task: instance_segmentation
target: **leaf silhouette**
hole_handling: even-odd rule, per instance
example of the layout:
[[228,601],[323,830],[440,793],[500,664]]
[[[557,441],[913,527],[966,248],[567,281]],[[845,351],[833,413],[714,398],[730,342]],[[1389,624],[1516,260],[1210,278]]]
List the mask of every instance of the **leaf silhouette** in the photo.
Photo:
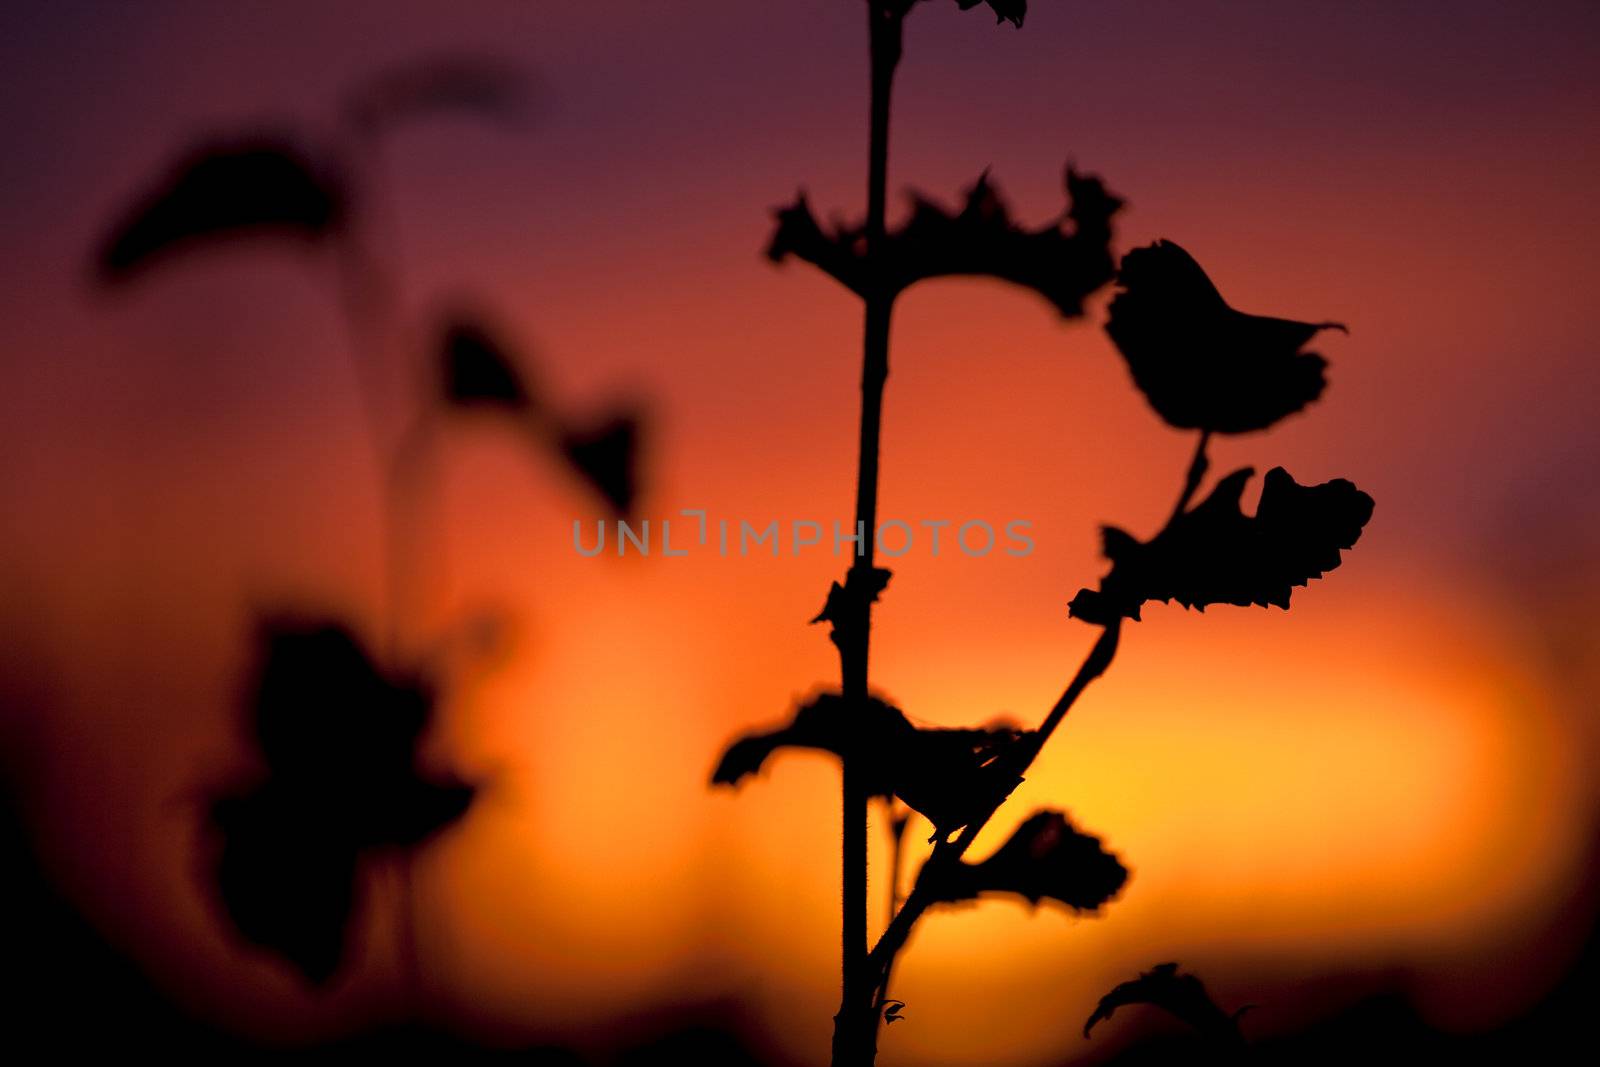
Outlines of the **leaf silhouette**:
[[586,427],[569,426],[562,431],[560,442],[561,451],[575,470],[607,501],[616,515],[630,516],[637,491],[636,473],[639,431],[639,421],[634,415],[617,415]]
[[1043,809],[1030,816],[996,852],[983,861],[930,869],[931,891],[942,903],[972,900],[985,893],[1014,893],[1036,905],[1043,899],[1054,899],[1075,911],[1094,911],[1117,895],[1129,874],[1117,857],[1104,848],[1099,838],[1078,831],[1063,812]]
[[432,696],[419,682],[382,675],[350,632],[337,624],[273,621],[262,626],[262,666],[254,688],[252,716],[254,734],[268,771],[264,783],[214,798],[210,820],[222,838],[216,873],[222,904],[244,937],[284,956],[314,983],[328,980],[342,959],[345,928],[355,899],[357,867],[362,854],[370,849],[414,846],[462,817],[472,803],[475,787],[453,779],[428,777],[417,767],[417,746],[431,716]]
[[461,407],[501,408],[510,411],[522,411],[530,406],[530,397],[511,359],[485,330],[465,320],[453,320],[447,324],[441,343],[443,362],[443,390],[447,403]]
[[[1013,223],[1008,209],[985,173],[968,193],[963,209],[953,213],[921,196],[913,196],[913,214],[901,228],[886,235],[878,277],[890,294],[896,294],[923,279],[963,275],[991,276],[1037,291],[1064,316],[1080,316],[1084,298],[1111,280],[1115,268],[1109,247],[1111,218],[1122,204],[1097,177],[1081,175],[1069,167],[1065,179],[1069,205],[1059,219],[1033,231]],[[865,227],[835,226],[830,233],[819,225],[802,193],[793,204],[774,213],[778,223],[766,253],[775,263],[791,255],[815,265],[859,295],[868,296],[874,283],[866,261]]]
[[968,10],[982,3],[986,3],[996,14],[997,23],[1009,21],[1019,28],[1022,26],[1026,12],[1026,0],[957,0],[960,10]]
[[1118,275],[1120,290],[1111,302],[1106,330],[1129,365],[1134,381],[1163,419],[1173,426],[1233,434],[1262,429],[1316,401],[1324,389],[1326,361],[1319,355],[1300,350],[1318,331],[1346,328],[1334,322],[1310,323],[1245,314],[1230,308],[1198,263],[1182,247],[1165,240],[1126,253]]
[[1071,616],[1104,626],[1121,617],[1139,620],[1141,606],[1148,600],[1172,601],[1201,610],[1212,603],[1288,607],[1292,590],[1340,566],[1342,550],[1354,546],[1373,511],[1373,499],[1343,478],[1310,487],[1300,485],[1281,467],[1268,472],[1255,516],[1243,515],[1239,499],[1254,470],[1245,467],[1223,478],[1204,501],[1173,519],[1154,539],[1143,543],[1116,527],[1103,528],[1103,552],[1113,565],[1096,590],[1081,589],[1069,606]]
[[345,931],[353,912],[359,851],[334,821],[325,819],[320,800],[307,792],[269,782],[254,790],[215,799],[210,816],[223,841],[216,865],[217,890],[234,926],[249,941],[277,952],[313,983],[324,984],[337,972],[345,952]]
[[316,240],[339,228],[345,212],[345,195],[341,181],[325,167],[317,167],[300,149],[285,139],[261,139],[205,143],[189,151],[129,211],[107,235],[97,260],[102,282],[123,282],[162,255],[208,241],[250,234],[268,234]]
[[973,729],[918,728],[899,709],[874,697],[861,707],[851,707],[840,694],[827,691],[799,708],[790,723],[775,730],[749,734],[735,741],[724,753],[712,775],[712,784],[737,785],[760,770],[778,748],[795,747],[825,751],[841,757],[847,752],[861,769],[870,795],[896,796],[935,825],[934,840],[946,837],[1003,800],[1022,780],[1006,757],[1030,735],[1008,726]]
[[1177,962],[1161,963],[1137,978],[1119,984],[1102,997],[1084,1027],[1084,1037],[1088,1039],[1094,1026],[1112,1016],[1118,1008],[1133,1004],[1149,1004],[1159,1007],[1188,1024],[1207,1037],[1225,1045],[1242,1046],[1244,1042],[1238,1027],[1238,1019],[1247,1008],[1230,1016],[1215,1004],[1196,975],[1179,972]]
[[356,128],[368,132],[379,132],[385,127],[436,112],[468,112],[503,121],[517,119],[525,113],[528,93],[527,79],[519,66],[484,55],[444,55],[415,60],[381,72],[351,94],[345,109],[347,121]]

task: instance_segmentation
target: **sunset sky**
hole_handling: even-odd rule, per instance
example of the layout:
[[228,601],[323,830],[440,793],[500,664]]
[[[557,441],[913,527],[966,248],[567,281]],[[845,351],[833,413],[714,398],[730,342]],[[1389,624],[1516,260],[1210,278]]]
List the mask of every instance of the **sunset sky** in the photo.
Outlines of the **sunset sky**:
[[[1099,992],[1157,961],[1179,959],[1263,1034],[1293,1028],[1362,987],[1400,987],[1438,1027],[1488,1027],[1537,1001],[1571,961],[1571,898],[1593,860],[1600,534],[1595,348],[1600,12],[1592,3],[1032,3],[1022,31],[937,0],[912,15],[895,101],[890,183],[951,203],[985,170],[1030,226],[1058,214],[1067,160],[1129,201],[1115,225],[1119,252],[1165,236],[1191,250],[1237,308],[1351,326],[1316,343],[1331,364],[1325,397],[1271,431],[1217,441],[1212,470],[1283,465],[1303,484],[1347,476],[1377,499],[1374,518],[1341,569],[1295,594],[1293,612],[1152,605],[977,847],[983,855],[1038,805],[1063,806],[1134,872],[1123,896],[1092,918],[1000,899],[926,919],[895,973],[907,1020],[884,1034],[881,1063],[1004,1067],[1106,1055],[1141,1025],[1131,1012],[1084,1042],[1079,1031]],[[597,415],[633,403],[648,414],[642,518],[849,521],[853,503],[861,323],[858,300],[808,266],[766,262],[771,210],[803,188],[822,217],[864,211],[867,55],[859,0],[11,4],[0,18],[0,457],[0,692],[7,763],[26,767],[32,818],[53,870],[71,897],[191,1013],[255,1037],[300,1040],[356,1029],[394,996],[393,872],[375,872],[353,967],[320,994],[229,932],[197,876],[198,797],[252,767],[239,720],[256,612],[281,607],[340,615],[376,642],[383,623],[380,490],[327,256],[291,245],[239,245],[176,262],[112,293],[91,286],[92,254],[109,221],[198,134],[287,127],[327,132],[345,89],[387,63],[440,52],[503,56],[534,74],[532,114],[512,127],[463,117],[420,120],[386,142],[387,209],[405,305],[390,369],[403,382],[448,308],[479,308],[561,409]],[[435,457],[411,630],[433,640],[488,612],[509,620],[499,655],[454,654],[432,758],[491,784],[466,821],[418,861],[421,948],[436,1016],[479,1036],[608,1051],[640,1016],[736,1001],[777,1054],[799,1060],[826,1046],[838,982],[838,770],[820,755],[787,755],[737,794],[705,784],[723,744],[838,679],[836,654],[811,617],[846,564],[825,547],[778,557],[582,558],[571,525],[602,513],[559,463],[489,419],[449,425]],[[1100,576],[1099,524],[1153,534],[1175,499],[1193,441],[1159,422],[1103,332],[1105,291],[1078,321],[999,281],[924,283],[897,305],[885,417],[881,514],[905,520],[1030,520],[1031,556],[908,553],[875,616],[873,684],[921,723],[1041,719],[1096,636],[1065,605]]]

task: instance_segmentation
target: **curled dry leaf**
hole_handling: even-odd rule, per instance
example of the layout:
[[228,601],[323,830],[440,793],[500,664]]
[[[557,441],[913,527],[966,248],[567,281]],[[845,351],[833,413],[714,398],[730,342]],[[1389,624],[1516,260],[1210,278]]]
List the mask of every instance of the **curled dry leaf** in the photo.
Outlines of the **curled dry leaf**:
[[1114,265],[1110,250],[1111,219],[1122,203],[1097,177],[1082,175],[1068,167],[1065,180],[1069,203],[1060,218],[1033,231],[1013,223],[1008,208],[985,173],[968,193],[963,207],[954,213],[920,196],[914,196],[911,216],[902,227],[886,235],[876,282],[867,262],[865,232],[862,226],[837,226],[826,230],[817,222],[803,194],[793,204],[774,213],[777,225],[766,254],[776,262],[791,255],[813,264],[864,298],[877,283],[893,296],[923,279],[963,275],[993,277],[1034,290],[1065,316],[1081,315],[1085,298],[1111,280]]
[[1301,348],[1322,330],[1346,328],[1334,322],[1311,323],[1246,314],[1230,308],[1194,257],[1174,242],[1160,241],[1125,254],[1118,275],[1120,290],[1111,302],[1106,330],[1127,362],[1136,384],[1162,418],[1175,427],[1237,433],[1263,429],[1316,400],[1324,389],[1326,360]]
[[1137,978],[1119,984],[1102,997],[1084,1025],[1084,1036],[1088,1039],[1094,1026],[1112,1016],[1118,1008],[1133,1004],[1151,1004],[1166,1011],[1214,1041],[1227,1046],[1242,1046],[1244,1042],[1238,1026],[1238,1019],[1248,1007],[1230,1015],[1215,1004],[1196,975],[1179,972],[1177,962],[1161,963]]
[[877,601],[892,577],[892,572],[886,568],[857,566],[848,570],[844,584],[832,581],[822,610],[810,620],[811,625],[827,621],[831,626],[830,639],[839,648],[847,648],[860,636],[859,631],[866,622],[868,605]]
[[728,746],[712,776],[712,784],[736,785],[761,770],[768,758],[780,748],[795,747],[824,751],[843,757],[847,752],[862,770],[869,794],[896,797],[934,823],[936,839],[945,837],[997,806],[1022,780],[1009,757],[1031,735],[1009,727],[978,729],[917,728],[896,707],[873,697],[860,707],[851,707],[840,694],[822,693],[798,709],[791,722],[775,730],[748,734]]
[[379,670],[352,634],[337,623],[273,621],[262,627],[262,663],[252,698],[252,730],[268,773],[260,784],[216,797],[210,819],[221,840],[216,869],[217,887],[225,910],[244,937],[285,957],[313,982],[327,981],[343,957],[345,931],[355,899],[358,861],[368,849],[413,847],[465,815],[476,789],[454,778],[428,775],[419,768],[417,748],[431,715],[432,693],[417,680],[390,677]]
[[1127,880],[1128,872],[1116,856],[1104,848],[1099,838],[1077,830],[1063,812],[1044,810],[1031,815],[993,855],[978,863],[960,862],[950,866],[928,868],[929,889],[940,902],[970,901],[985,893],[1013,893],[1036,905],[1043,899],[1055,900],[1074,910],[1092,912],[1115,897]]
[[1354,546],[1373,511],[1373,499],[1342,478],[1311,487],[1299,485],[1282,467],[1268,472],[1255,516],[1245,516],[1240,509],[1240,498],[1253,470],[1246,467],[1223,478],[1204,501],[1173,519],[1155,538],[1143,543],[1115,526],[1103,529],[1103,552],[1113,565],[1096,590],[1081,589],[1070,605],[1071,616],[1104,626],[1119,618],[1139,619],[1142,605],[1149,600],[1170,601],[1201,610],[1212,603],[1288,607],[1292,590],[1340,566],[1342,550]]
[[161,179],[154,183],[107,234],[98,256],[98,275],[105,284],[125,281],[166,254],[211,241],[260,234],[315,240],[327,236],[341,225],[345,212],[344,182],[327,166],[316,163],[305,151],[286,138],[264,137],[202,143],[184,154]]

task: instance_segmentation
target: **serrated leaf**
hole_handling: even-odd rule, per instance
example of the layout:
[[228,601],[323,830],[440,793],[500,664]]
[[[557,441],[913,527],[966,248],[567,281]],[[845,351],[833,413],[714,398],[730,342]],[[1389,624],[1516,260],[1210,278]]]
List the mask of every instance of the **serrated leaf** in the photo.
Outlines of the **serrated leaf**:
[[315,240],[326,236],[341,226],[346,208],[342,181],[327,166],[319,166],[289,140],[264,138],[204,143],[187,152],[130,209],[106,237],[98,257],[99,276],[105,283],[123,282],[164,255],[208,242],[248,235],[265,234]]
[[1021,28],[1026,14],[1026,0],[957,0],[960,10],[968,10],[982,3],[987,3],[996,15],[997,24],[1008,21]]
[[1245,1009],[1230,1015],[1215,1004],[1196,975],[1179,972],[1177,962],[1160,964],[1135,979],[1121,983],[1103,996],[1084,1026],[1084,1037],[1088,1039],[1094,1026],[1112,1016],[1118,1008],[1134,1004],[1149,1004],[1160,1008],[1191,1026],[1207,1037],[1227,1046],[1242,1046],[1244,1042],[1238,1026],[1238,1019]]
[[1255,516],[1244,516],[1238,504],[1253,471],[1246,467],[1223,478],[1203,502],[1177,517],[1150,542],[1142,542],[1111,526],[1104,531],[1104,553],[1113,565],[1096,590],[1080,590],[1070,605],[1071,616],[1102,625],[1121,617],[1139,620],[1141,607],[1148,600],[1170,601],[1201,610],[1212,604],[1288,607],[1293,587],[1304,585],[1341,565],[1341,550],[1353,547],[1373,512],[1373,499],[1342,478],[1311,487],[1299,485],[1282,467],[1268,472]]
[[[1114,266],[1110,250],[1110,220],[1123,202],[1108,192],[1098,178],[1080,175],[1069,167],[1065,176],[1070,205],[1057,220],[1033,231],[1017,225],[986,173],[971,189],[961,210],[953,212],[921,196],[913,196],[913,212],[905,224],[885,237],[876,283],[892,296],[924,279],[964,275],[993,277],[1034,290],[1065,316],[1081,315],[1085,298],[1112,279]],[[868,268],[864,227],[838,225],[826,230],[816,221],[803,194],[793,204],[774,213],[778,222],[766,254],[776,262],[792,255],[815,265],[859,295],[870,296],[875,280]]]
[[1263,429],[1317,399],[1324,389],[1326,360],[1302,349],[1319,331],[1346,328],[1334,322],[1311,323],[1246,314],[1230,308],[1193,256],[1171,241],[1160,241],[1126,253],[1117,276],[1120,290],[1111,302],[1106,330],[1129,365],[1134,381],[1163,419],[1173,426],[1233,434]]
[[872,795],[896,796],[935,825],[935,838],[946,837],[976,816],[984,815],[1007,796],[1021,780],[1006,756],[1029,735],[1012,727],[973,729],[918,728],[897,708],[875,697],[854,708],[838,693],[822,693],[799,708],[791,722],[774,730],[749,734],[735,741],[724,753],[712,775],[712,785],[736,785],[760,771],[777,750],[792,747],[824,751],[842,757],[849,752]]
[[1115,897],[1127,880],[1128,872],[1116,856],[1104,848],[1099,838],[1077,830],[1063,812],[1044,810],[1031,815],[993,855],[978,863],[962,862],[949,867],[932,869],[924,876],[933,878],[928,890],[941,902],[959,902],[974,899],[985,893],[1015,893],[1036,906],[1041,900],[1052,899],[1074,910],[1092,912]]

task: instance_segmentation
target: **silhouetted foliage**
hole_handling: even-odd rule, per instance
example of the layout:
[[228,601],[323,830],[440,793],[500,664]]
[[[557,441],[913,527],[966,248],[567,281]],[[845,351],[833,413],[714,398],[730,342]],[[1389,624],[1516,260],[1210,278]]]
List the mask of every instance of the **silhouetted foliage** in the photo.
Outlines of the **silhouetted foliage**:
[[1224,300],[1198,263],[1182,248],[1169,240],[1127,252],[1117,276],[1121,289],[1112,301],[1106,330],[1127,361],[1135,382],[1162,418],[1175,427],[1237,433],[1263,429],[1317,399],[1324,389],[1326,360],[1301,348],[1319,331],[1346,328],[1334,322],[1310,323],[1251,315],[1234,310]]
[[455,320],[446,325],[442,341],[444,392],[447,402],[457,406],[496,408],[519,412],[529,407],[530,397],[511,360],[488,333],[470,322]]
[[996,852],[982,862],[933,867],[926,888],[935,901],[950,903],[972,900],[985,893],[1016,893],[1035,905],[1045,899],[1055,900],[1076,911],[1094,911],[1117,895],[1125,883],[1129,873],[1116,856],[1104,848],[1099,838],[1077,830],[1063,812],[1043,810],[1031,815]]
[[608,503],[615,514],[625,517],[631,514],[638,489],[637,474],[640,428],[638,416],[623,414],[606,418],[591,426],[569,425],[561,431],[560,448],[572,466]]
[[1245,467],[1223,478],[1201,504],[1175,517],[1153,540],[1143,543],[1116,527],[1103,528],[1103,553],[1114,565],[1097,590],[1080,590],[1069,607],[1071,616],[1103,625],[1120,616],[1138,620],[1143,602],[1150,600],[1172,601],[1201,610],[1212,603],[1288,607],[1293,587],[1305,585],[1341,564],[1340,550],[1354,546],[1373,510],[1372,498],[1342,478],[1311,487],[1299,485],[1282,467],[1268,472],[1255,516],[1245,516],[1238,507],[1243,490],[1254,471]]
[[204,143],[185,152],[166,175],[146,192],[107,236],[98,257],[99,276],[107,283],[124,281],[167,252],[214,239],[259,233],[313,240],[324,237],[341,225],[345,210],[344,182],[326,166],[317,164],[290,139],[261,137]]
[[870,698],[864,707],[852,707],[841,695],[823,692],[799,708],[790,723],[775,730],[751,734],[734,742],[725,752],[711,778],[712,784],[737,785],[746,777],[760,771],[769,757],[780,748],[795,747],[824,751],[857,761],[871,795],[896,796],[935,825],[935,839],[947,836],[1004,799],[1022,780],[1005,757],[1028,738],[1027,732],[1008,726],[974,729],[945,729],[914,726],[899,709],[879,699]]
[[914,196],[912,215],[899,230],[889,233],[877,262],[868,264],[864,226],[836,226],[830,232],[819,225],[804,196],[774,214],[778,224],[768,247],[768,257],[779,262],[790,254],[811,263],[861,296],[899,293],[920,280],[944,276],[980,275],[998,278],[1036,291],[1066,317],[1081,315],[1084,298],[1112,280],[1114,265],[1109,246],[1111,218],[1122,204],[1096,177],[1081,175],[1069,167],[1064,178],[1069,204],[1059,219],[1034,231],[1015,225],[1005,204],[985,173],[968,193],[963,208],[955,214],[921,196]]
[[1149,1004],[1159,1007],[1193,1027],[1203,1035],[1224,1046],[1242,1046],[1244,1042],[1238,1027],[1238,1019],[1249,1007],[1229,1015],[1213,1002],[1197,975],[1179,972],[1177,962],[1161,963],[1137,978],[1119,984],[1103,996],[1083,1027],[1086,1039],[1100,1021],[1111,1018],[1118,1008],[1134,1004]]
[[[871,1067],[881,1020],[903,1018],[889,992],[894,963],[929,907],[1003,891],[1094,913],[1122,889],[1128,870],[1097,838],[1074,829],[1061,812],[1037,812],[989,859],[971,864],[962,858],[1088,686],[1108,670],[1118,650],[1123,618],[1137,619],[1146,600],[1170,600],[1201,609],[1214,602],[1287,606],[1292,589],[1335,568],[1371,516],[1372,499],[1344,480],[1303,488],[1278,467],[1269,472],[1255,516],[1245,516],[1238,506],[1250,468],[1228,475],[1199,506],[1189,506],[1205,478],[1211,433],[1262,429],[1321,395],[1326,361],[1301,349],[1318,331],[1336,326],[1244,315],[1227,306],[1199,266],[1176,244],[1163,241],[1125,256],[1107,329],[1154,408],[1172,424],[1200,432],[1172,519],[1147,543],[1113,527],[1104,530],[1105,553],[1113,565],[1096,590],[1080,590],[1068,612],[1103,628],[1062,694],[1034,731],[935,731],[917,728],[889,703],[869,695],[872,610],[890,581],[869,534],[843,582],[834,582],[816,622],[827,622],[840,659],[841,691],[812,700],[782,729],[745,736],[725,751],[712,782],[733,784],[754,773],[781,746],[809,747],[835,754],[842,764],[841,998],[833,1030],[833,1067]],[[766,255],[776,263],[793,256],[821,269],[863,300],[864,310],[856,519],[867,532],[876,529],[882,413],[894,300],[920,280],[953,276],[989,276],[1036,291],[1066,317],[1082,315],[1085,299],[1113,277],[1112,220],[1123,203],[1097,178],[1066,169],[1067,207],[1058,219],[1034,231],[1017,224],[985,172],[955,212],[915,195],[908,220],[893,230],[886,223],[889,112],[895,72],[903,57],[903,24],[917,0],[867,0],[870,78],[867,212],[860,224],[820,224],[803,194],[778,211]],[[875,943],[869,939],[866,823],[869,797],[891,795],[934,822],[933,847],[906,896],[898,883],[906,825],[888,804],[892,847],[888,897],[891,918]],[[1027,7],[1020,0],[986,0],[998,20],[1022,24]],[[957,0],[963,10],[984,0]]]
[[876,602],[891,580],[892,572],[886,568],[870,567],[853,567],[847,572],[845,583],[831,582],[823,609],[810,620],[811,625],[827,621],[830,625],[830,640],[837,646],[843,648],[860,639],[858,628],[866,605]]
[[488,56],[446,55],[410,61],[379,73],[349,96],[344,115],[352,127],[375,134],[385,127],[436,112],[457,112],[474,113],[505,122],[524,116],[528,102],[528,82],[520,67]]
[[1022,26],[1026,12],[1026,0],[957,0],[958,6],[963,10],[968,10],[982,3],[986,3],[996,14],[997,24],[1008,20],[1019,28]]
[[355,899],[359,858],[365,850],[414,846],[462,817],[472,802],[474,787],[454,779],[429,776],[418,767],[417,746],[428,724],[433,699],[428,689],[416,679],[391,677],[380,671],[350,632],[337,624],[273,621],[262,626],[262,661],[251,704],[252,729],[268,772],[264,783],[215,798],[210,816],[222,839],[215,872],[222,902],[239,931],[249,940],[283,955],[314,983],[328,980],[344,958],[344,933]]

